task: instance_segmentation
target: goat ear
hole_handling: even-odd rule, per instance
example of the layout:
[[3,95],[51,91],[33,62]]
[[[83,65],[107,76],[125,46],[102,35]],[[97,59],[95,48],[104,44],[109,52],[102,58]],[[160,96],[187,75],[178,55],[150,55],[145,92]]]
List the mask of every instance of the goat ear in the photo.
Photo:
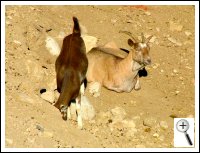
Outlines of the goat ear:
[[133,40],[129,39],[128,38],[128,42],[129,46],[133,47],[135,43]]
[[145,43],[149,43],[149,42],[153,36],[154,35],[149,36],[145,41]]

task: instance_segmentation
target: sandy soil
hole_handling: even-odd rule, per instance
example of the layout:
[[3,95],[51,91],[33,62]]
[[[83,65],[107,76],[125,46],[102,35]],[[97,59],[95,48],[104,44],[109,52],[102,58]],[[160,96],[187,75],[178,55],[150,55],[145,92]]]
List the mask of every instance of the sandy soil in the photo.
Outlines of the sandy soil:
[[[195,8],[192,6],[147,6],[138,8],[133,6],[6,6],[6,51],[5,49],[6,99],[5,103],[6,109],[6,128],[5,139],[6,147],[27,148],[27,147],[40,148],[107,148],[115,147],[118,148],[173,147],[173,117],[195,117],[194,87],[194,58],[195,54],[194,45],[194,37],[195,33],[194,28],[195,19],[194,14]],[[76,16],[87,29],[89,35],[95,36],[99,39],[98,44],[101,45],[112,40],[116,42],[118,46],[129,49],[127,42],[127,36],[119,33],[119,30],[128,30],[138,37],[143,31],[145,35],[155,35],[151,43],[151,49],[152,65],[146,67],[149,76],[140,78],[142,88],[138,91],[133,91],[130,93],[117,93],[103,88],[100,97],[96,98],[91,96],[87,88],[86,93],[95,109],[96,115],[94,119],[89,121],[84,121],[84,130],[79,130],[75,121],[63,121],[58,110],[40,97],[40,90],[43,88],[50,88],[55,77],[54,65],[56,57],[51,55],[45,46],[45,40],[47,35],[55,38],[61,46],[60,32],[71,33],[73,24],[72,20],[72,16]]]

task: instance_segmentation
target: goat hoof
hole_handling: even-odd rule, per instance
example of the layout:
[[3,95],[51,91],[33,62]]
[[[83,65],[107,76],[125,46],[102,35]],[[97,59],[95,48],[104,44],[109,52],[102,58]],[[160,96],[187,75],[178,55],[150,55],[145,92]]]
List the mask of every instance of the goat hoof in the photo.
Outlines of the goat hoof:
[[62,120],[67,120],[67,114],[63,114],[62,118],[64,119]]
[[134,88],[134,90],[138,91],[139,89],[140,91],[141,87],[136,87],[138,88]]

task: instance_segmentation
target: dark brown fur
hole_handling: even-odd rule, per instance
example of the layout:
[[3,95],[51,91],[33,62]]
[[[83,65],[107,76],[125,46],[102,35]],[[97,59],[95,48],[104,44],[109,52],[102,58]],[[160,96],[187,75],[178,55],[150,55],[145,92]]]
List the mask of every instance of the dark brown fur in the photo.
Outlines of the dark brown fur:
[[60,94],[59,98],[55,105],[58,109],[61,109],[61,106],[67,106],[67,108],[70,104],[70,101],[77,98],[80,94],[80,86],[83,82],[84,81],[88,66],[88,61],[86,55],[86,50],[84,42],[82,38],[81,39],[81,34],[79,25],[77,17],[73,17],[74,25],[73,33],[69,35],[64,38],[62,48],[60,54],[57,59],[55,65],[56,73],[57,85],[57,89]]

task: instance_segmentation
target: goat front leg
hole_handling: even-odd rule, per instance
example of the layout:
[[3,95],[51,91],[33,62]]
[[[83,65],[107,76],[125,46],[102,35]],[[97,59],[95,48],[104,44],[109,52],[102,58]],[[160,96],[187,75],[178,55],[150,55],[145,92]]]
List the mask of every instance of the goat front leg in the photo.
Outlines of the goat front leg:
[[79,95],[76,99],[76,108],[77,116],[78,128],[81,129],[83,128],[83,125],[81,113],[81,95],[79,92]]
[[136,83],[134,87],[135,90],[140,90],[141,88],[139,78],[139,74],[137,74],[136,79]]
[[89,92],[95,97],[99,97],[100,96],[100,92],[101,84],[98,82],[92,82],[91,84],[90,82],[89,88]]

